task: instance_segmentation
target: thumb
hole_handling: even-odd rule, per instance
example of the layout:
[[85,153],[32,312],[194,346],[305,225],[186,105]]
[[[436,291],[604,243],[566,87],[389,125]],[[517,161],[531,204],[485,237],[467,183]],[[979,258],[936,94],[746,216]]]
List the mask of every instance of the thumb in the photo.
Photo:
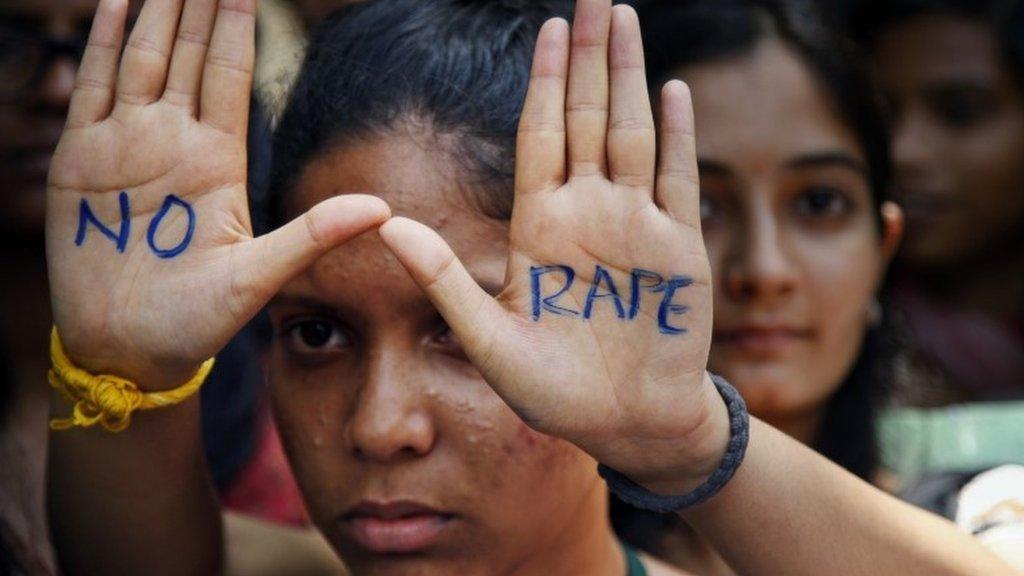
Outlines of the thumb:
[[423,289],[460,341],[465,352],[483,374],[487,374],[498,335],[503,333],[501,326],[507,318],[504,308],[474,280],[443,238],[431,228],[413,220],[396,216],[380,227],[379,234],[384,242],[419,286]]
[[284,284],[310,266],[320,257],[332,249],[379,225],[390,217],[390,207],[382,200],[374,196],[355,194],[347,194],[333,197],[321,202],[279,229],[235,246],[233,269],[235,275],[233,293],[240,301],[242,308],[255,310],[263,306]]

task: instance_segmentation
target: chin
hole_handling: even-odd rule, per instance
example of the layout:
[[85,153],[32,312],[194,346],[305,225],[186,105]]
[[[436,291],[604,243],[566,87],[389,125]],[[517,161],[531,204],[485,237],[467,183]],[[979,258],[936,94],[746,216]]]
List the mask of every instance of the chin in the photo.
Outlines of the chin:
[[756,416],[762,417],[765,415],[789,413],[798,407],[803,378],[788,367],[775,364],[732,366],[728,368],[720,368],[719,373],[738,389],[745,401],[750,412]]
[[353,556],[342,556],[351,573],[355,575],[392,576],[449,576],[454,575],[467,576],[484,575],[486,571],[478,570],[449,558],[444,558],[426,554],[383,555],[365,556],[361,554]]

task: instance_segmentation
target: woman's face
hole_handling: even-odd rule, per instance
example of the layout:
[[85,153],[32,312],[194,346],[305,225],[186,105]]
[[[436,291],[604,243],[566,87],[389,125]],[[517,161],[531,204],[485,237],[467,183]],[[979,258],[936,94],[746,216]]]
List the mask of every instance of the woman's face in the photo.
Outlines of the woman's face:
[[880,237],[868,179],[866,160],[852,132],[841,122],[804,64],[780,41],[766,40],[744,57],[682,68],[679,75],[691,86],[695,110],[702,193],[702,226],[715,280],[714,336],[709,366],[740,388],[752,412],[785,428],[789,420],[815,413],[838,388],[858,354],[868,321],[868,309],[887,259]]
[[1024,222],[1024,88],[1012,74],[991,29],[980,23],[954,16],[935,15],[915,18],[887,29],[875,44],[874,59],[882,80],[893,101],[895,114],[894,153],[896,164],[896,191],[907,213],[907,238],[900,257],[913,267],[928,270],[954,270],[1018,234]]
[[[605,493],[590,458],[568,443],[536,433],[523,424],[480,377],[433,306],[373,232],[331,252],[285,288],[269,307],[275,330],[271,367],[272,394],[280,431],[314,521],[357,574],[504,574],[566,548],[586,530],[603,527]],[[292,196],[291,212],[296,214],[335,194],[370,192],[386,200],[396,214],[412,217],[440,231],[481,285],[497,293],[503,285],[507,255],[508,222],[487,219],[474,209],[469,190],[460,187],[454,165],[435,139],[402,133],[340,148],[310,163]]]
[[[73,56],[64,55],[46,62],[41,58],[42,46],[36,39],[46,37],[67,40],[79,38],[88,32],[90,22],[96,10],[97,0],[7,0],[0,7],[0,51],[0,124],[0,171],[3,175],[4,189],[0,196],[0,223],[6,232],[42,234],[45,213],[45,194],[46,176],[52,154],[61,133],[74,85],[78,62]],[[31,78],[36,82],[15,82],[12,78],[26,79]],[[25,85],[13,92],[15,83]]]

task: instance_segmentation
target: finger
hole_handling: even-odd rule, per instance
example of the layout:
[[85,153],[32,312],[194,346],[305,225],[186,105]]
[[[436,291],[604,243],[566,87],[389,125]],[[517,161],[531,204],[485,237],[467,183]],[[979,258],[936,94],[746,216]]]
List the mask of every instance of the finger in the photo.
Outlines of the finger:
[[545,23],[538,36],[529,86],[518,126],[516,152],[516,194],[526,193],[557,188],[565,183],[565,104],[566,86],[569,64],[569,24],[563,19],[552,19]]
[[608,116],[608,46],[611,12],[611,0],[578,0],[572,29],[566,115],[570,175],[585,176],[605,173],[606,165],[606,136]]
[[374,196],[352,194],[333,197],[316,205],[304,214],[277,230],[233,247],[234,293],[241,296],[240,309],[248,311],[261,307],[289,280],[310,266],[323,254],[387,220],[390,216],[390,209],[384,201]]
[[178,28],[166,86],[163,97],[168,102],[193,110],[198,109],[198,100],[206,54],[213,30],[217,12],[217,0],[185,0],[181,21]]
[[700,225],[699,179],[697,166],[694,116],[689,88],[682,81],[672,80],[663,87],[661,100],[662,116],[660,131],[659,158],[655,198],[656,203],[678,221],[697,229]]
[[132,106],[149,104],[156,101],[162,93],[166,82],[169,63],[181,10],[181,0],[147,0],[132,31],[125,49],[118,79],[117,94],[117,102]]
[[128,6],[127,0],[101,0],[98,6],[86,48],[77,75],[75,88],[69,106],[67,125],[72,128],[82,127],[105,119],[112,109],[117,78],[117,71],[123,38]]
[[202,121],[228,133],[244,135],[247,123],[255,53],[255,24],[256,0],[221,0],[204,68],[201,91],[200,117]]
[[610,107],[607,154],[611,179],[619,184],[653,190],[655,175],[655,130],[644,66],[644,57],[638,16],[633,8],[623,5],[613,7],[609,58],[610,62]]
[[395,217],[380,227],[379,235],[414,280],[428,296],[458,338],[468,356],[481,372],[487,374],[496,340],[495,335],[509,332],[502,326],[507,318],[501,305],[481,288],[468,272],[449,246],[434,230],[411,219]]

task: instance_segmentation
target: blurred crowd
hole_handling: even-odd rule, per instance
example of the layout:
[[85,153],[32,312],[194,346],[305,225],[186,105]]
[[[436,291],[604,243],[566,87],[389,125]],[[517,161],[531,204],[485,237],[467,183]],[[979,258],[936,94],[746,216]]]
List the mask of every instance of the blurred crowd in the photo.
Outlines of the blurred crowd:
[[[955,520],[1006,557],[1024,566],[1024,488],[1024,400],[1024,2],[983,0],[822,0],[816,5],[781,1],[754,17],[742,1],[635,0],[644,31],[651,85],[681,77],[692,89],[697,122],[704,232],[715,275],[715,336],[709,368],[729,378],[744,395],[752,413],[819,451],[859,476],[902,498]],[[47,422],[50,410],[48,339],[51,326],[44,244],[46,172],[63,123],[96,0],[0,0],[0,379],[0,574],[57,574],[59,553],[50,544],[46,511]],[[206,455],[224,507],[236,515],[227,527],[238,573],[315,573],[330,561],[305,565],[296,557],[326,555],[309,522],[270,415],[265,387],[267,320],[259,317],[224,350],[202,395]],[[258,22],[255,96],[249,131],[250,199],[254,222],[265,230],[272,132],[285,104],[310,30],[345,1],[337,0],[262,0]],[[623,539],[681,567],[708,574],[716,565],[691,531],[679,521],[612,503],[613,522]],[[797,317],[818,327],[821,344],[805,357],[775,363],[770,338],[757,335],[748,311],[784,306]],[[282,542],[284,565],[261,565],[269,540]]]

